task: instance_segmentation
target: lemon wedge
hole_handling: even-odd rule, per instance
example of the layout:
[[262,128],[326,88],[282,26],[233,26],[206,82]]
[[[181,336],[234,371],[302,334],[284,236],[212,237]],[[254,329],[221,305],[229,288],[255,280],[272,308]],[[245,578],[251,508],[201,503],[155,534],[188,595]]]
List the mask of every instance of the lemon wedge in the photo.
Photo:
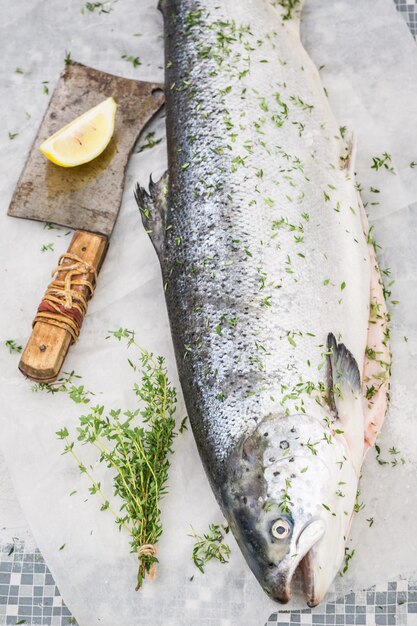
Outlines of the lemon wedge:
[[103,152],[109,143],[114,131],[116,104],[114,98],[110,97],[78,117],[48,138],[39,146],[39,150],[52,162],[63,167],[74,167],[91,161]]

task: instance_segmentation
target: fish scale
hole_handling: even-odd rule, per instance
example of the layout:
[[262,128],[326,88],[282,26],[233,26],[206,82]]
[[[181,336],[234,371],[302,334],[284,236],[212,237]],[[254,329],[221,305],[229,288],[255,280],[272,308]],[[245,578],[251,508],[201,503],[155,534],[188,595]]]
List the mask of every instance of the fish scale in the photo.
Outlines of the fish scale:
[[[288,2],[213,0],[165,0],[162,4],[166,28],[167,127],[169,162],[169,180],[165,207],[156,205],[143,189],[138,189],[138,203],[149,207],[143,218],[148,230],[165,233],[162,242],[153,239],[160,260],[180,378],[196,442],[212,487],[244,554],[265,590],[279,601],[288,600],[290,579],[303,558],[312,569],[305,579],[312,605],[338,572],[354,504],[363,440],[364,420],[358,383],[363,366],[368,330],[371,275],[370,255],[360,216],[359,196],[354,183],[352,146],[340,134],[317,71],[300,42],[297,23],[284,19]],[[305,547],[305,553],[293,561],[289,560],[296,547],[271,536],[271,524],[278,514],[291,529],[290,540]],[[275,459],[278,442],[285,439],[289,421],[297,427],[297,456]],[[327,376],[334,350],[342,355],[337,362],[342,372],[333,371],[333,387],[329,392]],[[336,406],[345,421],[347,432],[333,426]],[[328,564],[325,550],[334,543],[334,559]],[[349,484],[344,505],[338,484]]]

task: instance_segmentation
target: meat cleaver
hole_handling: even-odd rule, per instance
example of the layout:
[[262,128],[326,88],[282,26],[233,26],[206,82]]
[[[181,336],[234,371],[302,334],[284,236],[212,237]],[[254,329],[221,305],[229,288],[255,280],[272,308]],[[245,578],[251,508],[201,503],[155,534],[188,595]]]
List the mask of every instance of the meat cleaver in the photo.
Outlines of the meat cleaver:
[[[70,345],[76,338],[86,310],[86,304],[93,292],[96,278],[105,256],[109,240],[120,208],[126,168],[129,156],[139,135],[147,123],[164,103],[163,85],[122,78],[73,62],[65,68],[54,91],[7,211],[10,216],[38,220],[76,229],[66,254],[62,255],[48,293],[50,297],[42,300],[33,324],[32,332],[21,358],[19,368],[24,375],[39,382],[53,382],[57,377]],[[62,168],[48,161],[37,148],[45,139],[81,114],[110,96],[115,99],[117,106],[114,135],[104,152],[91,162],[72,168]],[[57,283],[61,291],[55,299],[54,287]]]

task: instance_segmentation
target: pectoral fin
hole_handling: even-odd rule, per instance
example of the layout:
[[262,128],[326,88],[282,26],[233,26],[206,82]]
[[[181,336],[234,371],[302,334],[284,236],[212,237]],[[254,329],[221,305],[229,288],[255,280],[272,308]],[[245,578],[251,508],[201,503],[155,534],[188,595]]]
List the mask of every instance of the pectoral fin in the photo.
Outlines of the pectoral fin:
[[364,444],[364,420],[360,372],[355,358],[343,343],[338,343],[334,335],[330,332],[327,342],[329,357],[329,397],[331,407],[340,423],[338,430],[342,431],[349,448],[352,459],[358,472],[362,461]]
[[134,194],[141,214],[143,224],[151,240],[161,262],[163,251],[166,228],[166,221],[168,172],[167,172],[155,183],[150,176],[149,186],[149,192],[137,183]]

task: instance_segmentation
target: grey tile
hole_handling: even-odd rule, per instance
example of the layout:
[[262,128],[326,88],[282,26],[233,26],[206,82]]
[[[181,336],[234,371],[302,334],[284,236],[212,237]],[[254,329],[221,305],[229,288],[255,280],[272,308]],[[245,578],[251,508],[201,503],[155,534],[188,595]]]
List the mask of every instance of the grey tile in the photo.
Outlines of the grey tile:
[[1,562],[0,560],[0,572],[11,572],[12,568],[12,562]]
[[355,621],[357,625],[366,625],[366,615],[363,615],[361,614],[356,616],[356,620]]
[[417,613],[417,603],[412,603],[408,602],[408,612],[411,613]]
[[30,616],[32,613],[32,606],[19,606],[18,612],[19,616]]
[[10,596],[9,594],[8,601],[8,605],[17,605],[18,603],[18,597],[16,596]]
[[53,598],[51,597],[44,597],[42,601],[42,603],[45,607],[50,606],[52,607],[53,605]]
[[407,601],[407,592],[397,592],[397,604],[400,605],[405,604]]
[[19,595],[19,586],[17,585],[11,585],[9,588],[9,596],[11,595],[15,596]]
[[25,574],[23,573],[21,577],[21,584],[24,585],[32,585],[33,583],[33,574]]
[[387,601],[387,593],[385,592],[376,592],[375,597],[375,603],[379,605],[385,605]]

